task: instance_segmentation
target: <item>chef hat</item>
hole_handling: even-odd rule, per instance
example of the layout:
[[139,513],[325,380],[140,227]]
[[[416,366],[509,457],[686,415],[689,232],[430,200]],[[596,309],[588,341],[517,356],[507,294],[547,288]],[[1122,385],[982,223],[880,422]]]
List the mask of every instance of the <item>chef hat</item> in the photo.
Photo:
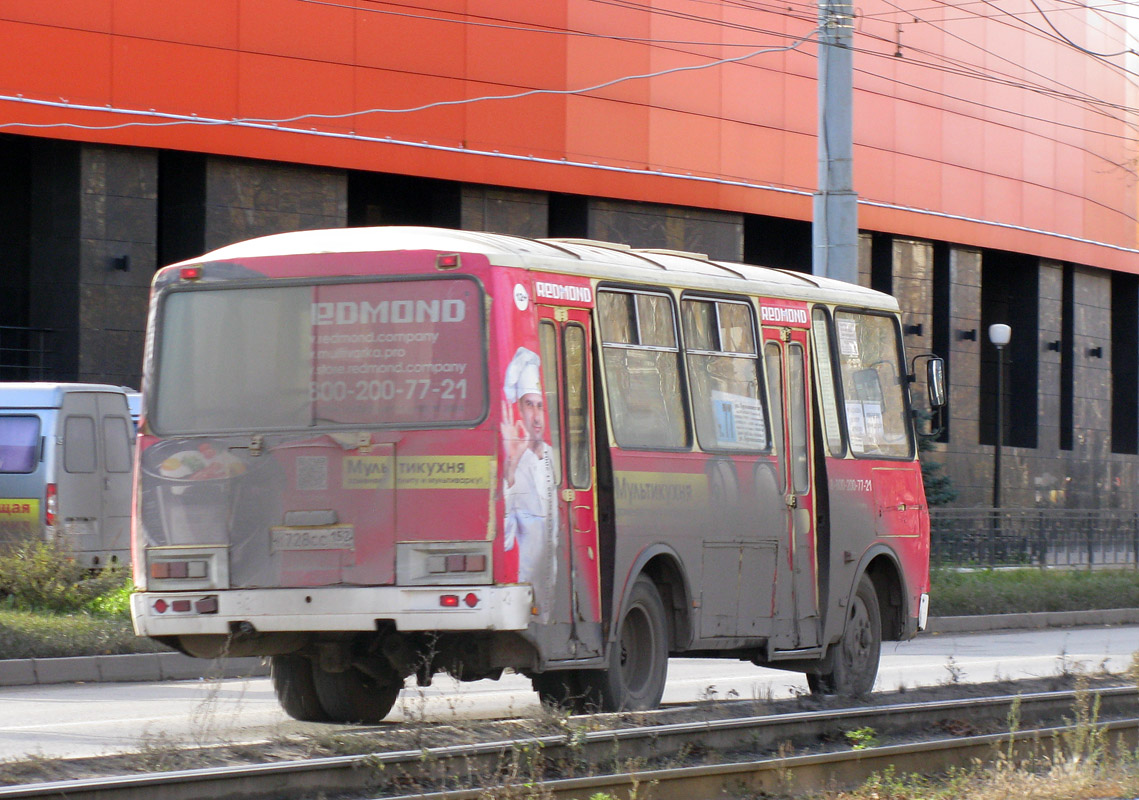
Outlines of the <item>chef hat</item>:
[[539,374],[540,358],[536,353],[524,347],[519,347],[507,368],[504,381],[504,394],[508,402],[514,402],[524,395],[532,393],[541,394],[540,372]]

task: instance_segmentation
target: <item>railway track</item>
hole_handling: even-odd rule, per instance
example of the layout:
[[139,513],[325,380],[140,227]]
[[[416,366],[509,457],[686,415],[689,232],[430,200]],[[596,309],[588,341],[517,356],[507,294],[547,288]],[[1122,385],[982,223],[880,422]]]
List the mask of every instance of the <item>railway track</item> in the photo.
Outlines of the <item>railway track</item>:
[[[272,798],[352,791],[361,797],[486,798],[487,786],[542,783],[543,794],[558,798],[583,798],[604,790],[624,794],[631,786],[652,787],[652,798],[723,797],[725,790],[774,792],[854,784],[891,764],[898,772],[931,772],[992,757],[1001,743],[1006,752],[1026,752],[1063,735],[1066,726],[1055,724],[1075,715],[1076,704],[1090,705],[1088,692],[1059,691],[1020,695],[823,710],[632,727],[590,729],[585,725],[568,725],[567,734],[423,749],[102,778],[0,787],[0,800],[19,798],[67,798],[71,800],[202,800]],[[1096,689],[1104,735],[1134,745],[1139,729],[1139,694],[1133,686]],[[908,738],[906,742],[852,750],[846,734],[872,729],[877,739]],[[1008,734],[1010,712],[1016,714],[1018,733]],[[576,719],[604,725],[604,717]]]

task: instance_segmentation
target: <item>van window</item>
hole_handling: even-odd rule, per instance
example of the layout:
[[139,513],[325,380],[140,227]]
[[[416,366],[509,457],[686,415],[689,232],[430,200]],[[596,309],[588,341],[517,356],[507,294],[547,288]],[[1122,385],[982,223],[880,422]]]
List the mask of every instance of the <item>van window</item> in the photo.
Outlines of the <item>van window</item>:
[[105,417],[103,421],[104,449],[107,472],[124,473],[131,471],[130,435],[128,431],[126,418],[120,417]]
[[35,471],[40,433],[40,419],[35,416],[2,416],[0,420],[0,473],[30,473]]
[[65,419],[64,436],[64,469],[69,473],[90,473],[95,471],[96,464],[95,441],[95,423],[93,418],[84,416],[70,416]]

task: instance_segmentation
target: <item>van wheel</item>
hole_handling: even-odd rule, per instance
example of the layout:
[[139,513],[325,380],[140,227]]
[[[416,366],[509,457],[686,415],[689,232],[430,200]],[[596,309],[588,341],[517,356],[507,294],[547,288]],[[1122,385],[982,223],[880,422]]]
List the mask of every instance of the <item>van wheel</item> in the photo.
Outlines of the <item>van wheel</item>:
[[314,684],[312,663],[307,657],[296,655],[279,655],[271,657],[270,676],[279,703],[287,714],[297,720],[311,722],[324,722],[330,720],[318,698]]
[[816,674],[807,673],[809,689],[815,694],[834,694],[848,696],[863,696],[872,690],[878,670],[881,645],[881,618],[877,594],[873,583],[868,576],[863,575],[851,605],[841,640],[829,649],[822,671]]
[[371,724],[380,722],[388,715],[398,698],[403,682],[395,671],[388,668],[376,677],[367,674],[352,666],[342,672],[329,672],[322,670],[318,664],[313,664],[312,673],[317,696],[330,721],[341,723],[358,723]]
[[607,670],[581,671],[585,702],[594,702],[604,711],[630,711],[651,709],[657,707],[663,694],[667,673],[669,651],[664,608],[657,589],[650,579],[641,575],[633,585],[626,610],[619,627],[616,640],[611,645]]

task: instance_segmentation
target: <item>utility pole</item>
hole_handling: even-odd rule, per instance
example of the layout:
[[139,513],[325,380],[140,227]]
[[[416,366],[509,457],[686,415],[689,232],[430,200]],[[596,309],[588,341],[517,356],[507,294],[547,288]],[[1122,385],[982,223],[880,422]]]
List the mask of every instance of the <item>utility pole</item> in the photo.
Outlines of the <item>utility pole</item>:
[[853,4],[844,0],[817,0],[820,31],[818,63],[818,190],[813,197],[813,274],[855,283],[858,279],[858,259],[857,196],[853,189],[852,39],[853,25]]

